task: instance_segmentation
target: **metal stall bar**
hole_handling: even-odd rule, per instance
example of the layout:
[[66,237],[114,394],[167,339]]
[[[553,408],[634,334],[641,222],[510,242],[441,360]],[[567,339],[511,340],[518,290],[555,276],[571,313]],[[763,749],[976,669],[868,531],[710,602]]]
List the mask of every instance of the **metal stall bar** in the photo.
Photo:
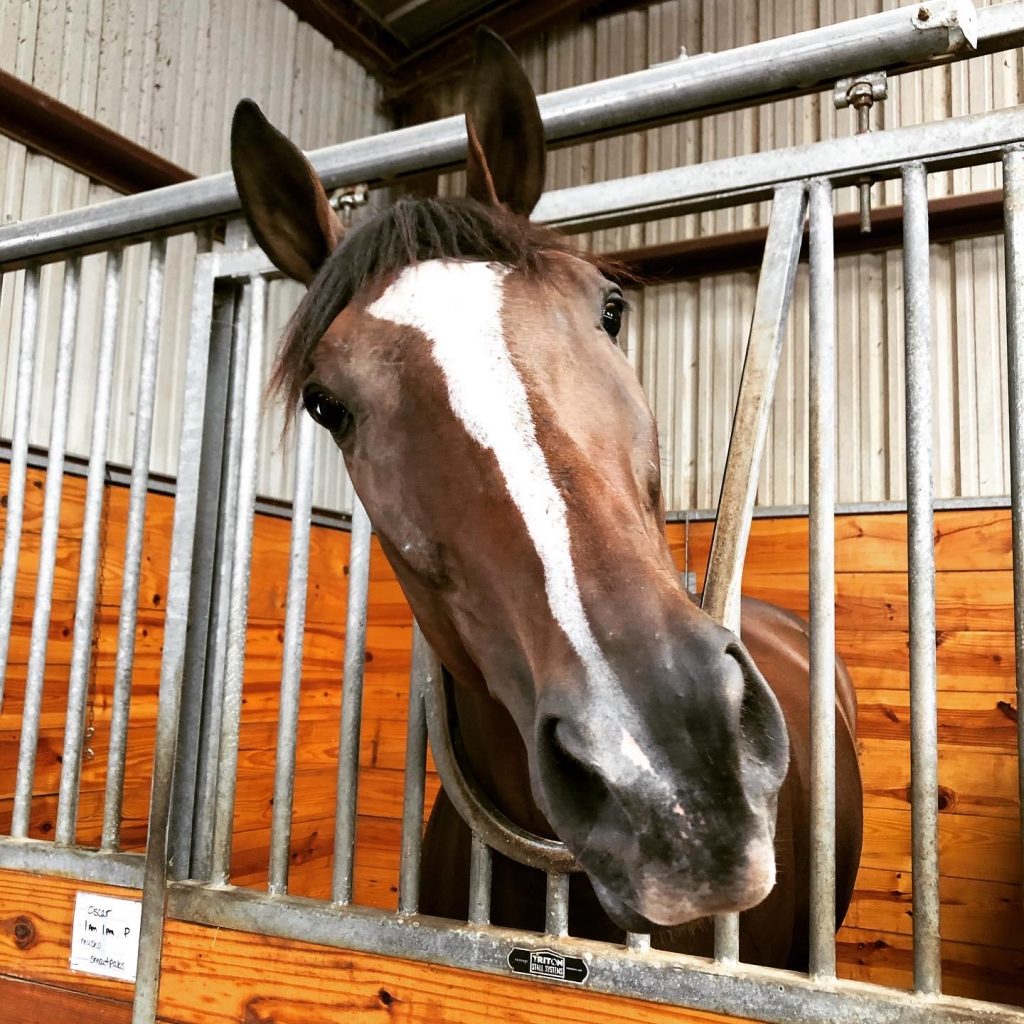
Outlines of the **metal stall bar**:
[[287,891],[294,793],[294,778],[302,671],[314,474],[315,425],[310,416],[299,416],[288,581],[283,643],[281,679],[268,878],[268,891],[276,896]]
[[543,194],[533,212],[533,219],[568,232],[588,231],[771,199],[775,189],[789,182],[820,177],[829,179],[835,187],[854,185],[867,174],[875,181],[900,177],[907,162],[922,162],[931,170],[961,168],[998,160],[1008,142],[1024,139],[1024,109],[1013,108],[872,133],[869,137],[853,136],[771,151],[766,151],[563,189]]
[[565,873],[553,872],[548,872],[546,876],[545,920],[545,933],[554,937],[562,938],[568,935],[568,921],[569,875]]
[[210,647],[217,584],[224,570],[223,537],[230,523],[224,491],[230,485],[225,472],[226,425],[232,398],[233,340],[238,291],[233,283],[217,280],[214,285],[212,321],[199,486],[204,515],[197,521],[194,539],[193,574],[189,610],[190,629],[185,653],[183,693],[173,784],[169,862],[173,879],[209,876],[196,873],[195,845],[197,820],[204,821],[203,863],[208,873],[212,840],[211,818],[215,773],[206,766],[217,762],[207,755],[206,745],[214,735],[219,741],[219,718],[209,722],[202,713],[205,706],[221,693],[222,672],[214,683],[209,667],[215,662]]
[[811,749],[810,974],[817,979],[835,976],[835,858],[836,842],[835,729],[836,699],[834,542],[835,534],[835,318],[833,204],[831,183],[819,179],[809,185],[810,327],[809,366],[810,413],[809,476],[810,491],[809,538]]
[[147,497],[163,301],[166,239],[157,237],[150,245],[143,339],[139,370],[135,431],[126,533],[110,730],[110,741],[104,799],[102,847],[109,850],[119,849],[129,712],[130,706]]
[[[830,88],[838,77],[873,69],[901,72],[973,55],[975,43],[987,51],[1012,48],[1024,42],[1024,5],[1014,3],[997,18],[963,0],[931,0],[926,6],[912,5],[718,53],[703,54],[540,96],[539,105],[548,143],[577,143],[598,135],[634,131],[653,124]],[[0,264],[14,264],[81,247],[95,247],[150,231],[170,231],[204,219],[231,214],[240,209],[231,174],[221,174],[0,230]],[[328,190],[357,182],[387,182],[397,176],[444,168],[465,160],[466,138],[463,117],[452,117],[314,151],[309,157]]]
[[107,255],[102,315],[95,382],[95,403],[92,423],[78,584],[76,597],[67,711],[54,841],[59,845],[72,845],[75,839],[88,686],[91,661],[99,570],[102,522],[114,363],[120,306],[122,251],[116,248]]
[[904,219],[904,283],[908,554],[910,653],[912,849],[913,944],[915,989],[929,995],[941,992],[941,953],[939,929],[939,883],[937,797],[938,777],[937,738],[932,433],[931,329],[927,187],[927,172],[921,163],[907,165],[903,175]]
[[[806,188],[802,182],[781,187],[775,194],[737,402],[703,592],[702,608],[737,635],[740,631],[740,597],[742,573],[766,434],[798,259],[807,205]],[[738,959],[739,939],[738,914],[718,915],[715,920],[715,958],[728,963]]]
[[211,879],[218,885],[229,881],[237,771],[250,579],[249,569],[254,519],[254,505],[257,477],[263,346],[267,282],[261,277],[255,277],[247,285],[251,293],[242,429],[240,438],[239,479],[231,569],[230,597],[224,687],[219,748]]
[[183,411],[179,445],[179,461],[169,569],[155,743],[136,983],[132,1024],[151,1024],[155,1019],[162,949],[167,872],[168,830],[172,801],[172,782],[176,753],[186,651],[195,529],[199,496],[199,485],[213,298],[212,254],[196,258],[182,406]]
[[[1003,158],[1003,179],[1005,218],[1004,239],[1007,319],[1007,369],[1008,373],[1009,455],[1011,483],[1015,650],[1019,799],[1022,855],[1024,852],[1024,489],[1024,356],[1024,186],[1024,151],[1017,147],[1006,152]],[[1024,880],[1024,861],[1020,876]]]
[[[425,694],[433,679],[441,673],[440,662],[421,633],[418,623],[414,622],[413,631],[409,702],[408,707],[400,860],[398,909],[401,914],[412,914],[418,911],[424,806],[427,732]],[[489,883],[487,889],[487,908],[489,913]],[[488,852],[487,869],[489,873],[490,864]]]
[[491,905],[492,859],[490,849],[477,834],[473,833],[471,839],[468,924],[486,924],[490,922]]
[[[210,598],[210,613],[204,662],[205,674],[200,713],[191,845],[191,878],[210,879],[213,868],[213,847],[216,811],[216,796],[226,663],[234,548],[239,490],[241,439],[245,421],[246,381],[249,354],[248,333],[252,302],[251,289],[243,288],[237,293],[224,295],[215,288],[214,301],[216,313],[219,297],[224,302],[223,315],[230,317],[230,325],[214,320],[214,332],[226,329],[230,356],[222,371],[228,375],[225,420],[217,426],[223,431],[219,499],[219,523],[214,542],[214,566]],[[217,368],[211,362],[211,374]]]
[[365,659],[370,555],[372,528],[366,512],[358,496],[354,496],[350,539],[349,578],[346,625],[342,700],[341,705],[332,896],[334,903],[349,904],[352,898],[361,719]]
[[[27,268],[24,277],[20,338],[17,360],[15,403],[7,493],[8,500],[2,565],[0,563],[0,707],[2,707],[7,670],[25,500],[25,489],[36,345],[40,273],[38,265]],[[13,282],[13,275],[8,275],[7,281]]]
[[77,257],[66,262],[54,387],[39,562],[26,681],[11,828],[12,837],[25,838],[29,828],[39,729],[57,553],[65,454],[75,347],[81,259]]

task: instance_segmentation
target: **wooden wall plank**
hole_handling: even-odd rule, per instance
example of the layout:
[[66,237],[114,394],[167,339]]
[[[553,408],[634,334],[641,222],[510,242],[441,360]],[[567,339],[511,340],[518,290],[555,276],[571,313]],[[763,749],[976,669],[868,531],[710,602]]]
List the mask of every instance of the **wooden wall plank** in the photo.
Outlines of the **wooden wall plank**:
[[[1012,624],[1008,511],[940,512],[936,518],[939,613],[938,651],[942,869],[945,935],[968,950],[989,940],[1017,952],[1006,926],[1005,901],[1019,891]],[[907,925],[904,895],[910,864],[908,719],[904,517],[897,515],[857,515],[837,519],[838,646],[857,684],[866,797],[866,841],[861,875],[840,953],[844,972],[880,980],[904,971],[877,950],[899,950]],[[349,538],[343,533],[316,527],[313,532],[308,626],[304,654],[291,856],[291,892],[323,898],[329,893],[333,848],[333,805]],[[371,603],[366,670],[355,888],[357,901],[389,909],[396,906],[400,807],[411,632],[411,614],[377,544],[371,554]],[[254,576],[246,659],[233,877],[239,885],[265,886],[290,525],[286,521],[259,515],[256,522]],[[149,495],[130,732],[124,834],[129,849],[144,843],[163,624],[171,498]],[[59,774],[84,481],[65,479],[57,600],[52,615],[31,835],[52,837]],[[110,488],[104,522],[103,576],[90,691],[94,756],[84,763],[79,840],[88,843],[98,840],[114,665],[127,491]],[[16,740],[33,605],[44,475],[32,471],[7,696],[0,717],[0,830],[9,822]],[[789,518],[755,521],[748,560],[748,590],[806,612],[806,521]],[[670,526],[670,539],[679,562],[702,567],[711,533],[710,523]],[[965,952],[955,971],[967,979],[973,962]],[[857,953],[864,940],[886,944]]]
[[510,977],[477,974],[456,969],[321,947],[170,921],[165,940],[159,1015],[190,1024],[235,1024],[239,1021],[272,1021],[276,1024],[336,1024],[346,1022],[396,1021],[405,1024],[479,1024],[497,1020],[568,1024],[677,1024],[681,1019],[698,1024],[735,1021],[739,1018],[603,995],[570,986],[543,986]]
[[[178,1024],[210,1024],[269,1021],[279,1024],[335,1024],[344,1021],[392,1020],[436,1024],[480,1024],[497,1019],[516,1020],[527,1005],[531,1020],[604,1024],[629,1021],[659,1024],[680,1021],[678,1009],[558,986],[550,987],[525,981],[297,943],[171,921],[166,930],[158,1018]],[[0,873],[0,977],[22,978],[106,1000],[104,1010],[131,997],[130,984],[71,972],[67,967],[74,893],[82,886],[66,879],[48,878],[43,886],[35,875],[5,871]],[[698,1024],[716,1024],[740,1019],[688,1010],[685,1018]],[[87,890],[135,899],[136,891],[89,885]],[[15,924],[29,922],[32,940],[17,942],[14,937]],[[96,1024],[120,1024],[122,1018],[95,1016]]]
[[[949,994],[1004,1003],[1016,1006],[1021,1005],[1024,982],[1024,954],[990,947],[943,941],[942,946],[942,971],[943,987]],[[913,989],[913,963],[912,944],[909,936],[870,929],[845,928],[840,932],[837,950],[842,975],[852,980],[862,980],[908,990]]]
[[23,1024],[62,1024],[73,1021],[86,1021],[90,1024],[130,1024],[132,1014],[130,1003],[69,990],[62,988],[0,975],[0,1002],[8,1019]]
[[0,871],[0,975],[33,980],[115,1000],[131,999],[132,986],[126,982],[80,973],[72,974],[69,969],[70,941],[75,893],[80,890],[124,898],[138,898],[138,891],[102,885],[86,885],[68,880],[49,877],[43,885],[39,876],[14,871]]

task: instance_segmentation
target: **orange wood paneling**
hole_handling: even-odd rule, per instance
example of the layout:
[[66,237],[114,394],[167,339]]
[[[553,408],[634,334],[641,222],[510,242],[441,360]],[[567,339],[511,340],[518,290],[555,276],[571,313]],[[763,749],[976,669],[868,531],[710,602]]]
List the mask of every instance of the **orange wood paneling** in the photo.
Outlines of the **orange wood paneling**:
[[[936,515],[942,900],[947,987],[954,994],[1024,1001],[1024,958],[1012,921],[1020,900],[1009,512],[1005,510],[943,512]],[[866,821],[864,858],[854,902],[839,940],[841,974],[910,987],[908,886],[910,877],[909,728],[904,516],[887,514],[844,516],[836,520],[837,643],[858,687]],[[348,553],[347,534],[316,527],[313,531],[291,851],[291,892],[320,897],[329,894]],[[355,881],[356,901],[389,909],[397,905],[398,846],[412,617],[377,545],[373,546]],[[290,523],[257,516],[240,747],[233,876],[238,885],[266,884]],[[149,495],[127,773],[124,832],[126,847],[144,843],[173,501]],[[43,839],[53,834],[85,484],[70,477],[65,481],[56,595],[52,618],[31,832]],[[127,492],[111,487],[106,500],[101,588],[90,691],[91,755],[84,763],[79,840],[95,844],[99,834],[114,666]],[[30,473],[7,697],[0,715],[0,830],[9,822],[17,737],[33,608],[44,475]],[[803,518],[754,521],[744,590],[806,614],[807,528]],[[670,526],[669,538],[679,565],[702,575],[711,536],[710,523]]]

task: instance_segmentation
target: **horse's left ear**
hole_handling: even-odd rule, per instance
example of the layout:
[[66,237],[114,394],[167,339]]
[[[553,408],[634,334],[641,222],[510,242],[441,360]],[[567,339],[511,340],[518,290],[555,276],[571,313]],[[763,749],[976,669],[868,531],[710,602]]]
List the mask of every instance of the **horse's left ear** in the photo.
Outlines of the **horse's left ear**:
[[308,285],[320,266],[341,239],[344,229],[330,205],[319,178],[301,151],[268,121],[254,100],[244,99],[236,106],[231,129],[231,163],[243,210],[257,242],[274,264],[288,276]]
[[543,127],[535,95],[521,64],[505,42],[489,30],[482,29],[477,32],[475,57],[467,85],[466,123],[469,140],[467,164],[467,192],[473,198],[492,205],[504,205],[517,214],[528,216],[542,193],[545,173],[545,144]]

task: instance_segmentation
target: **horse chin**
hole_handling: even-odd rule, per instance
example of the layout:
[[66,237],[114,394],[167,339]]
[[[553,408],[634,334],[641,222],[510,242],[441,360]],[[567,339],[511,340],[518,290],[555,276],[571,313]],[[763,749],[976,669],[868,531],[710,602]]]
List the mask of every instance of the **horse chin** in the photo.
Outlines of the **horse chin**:
[[597,880],[591,877],[590,880],[596,894],[605,912],[616,925],[628,932],[648,933],[657,927],[656,923],[644,917]]
[[707,884],[699,885],[686,892],[675,885],[665,885],[656,878],[646,877],[639,888],[626,883],[632,897],[628,901],[604,884],[589,876],[595,892],[603,908],[614,923],[628,931],[647,932],[662,928],[674,928],[718,914],[745,911],[762,902],[774,887],[776,875],[773,852],[769,844],[767,855],[751,857],[742,886],[721,891]]

